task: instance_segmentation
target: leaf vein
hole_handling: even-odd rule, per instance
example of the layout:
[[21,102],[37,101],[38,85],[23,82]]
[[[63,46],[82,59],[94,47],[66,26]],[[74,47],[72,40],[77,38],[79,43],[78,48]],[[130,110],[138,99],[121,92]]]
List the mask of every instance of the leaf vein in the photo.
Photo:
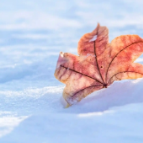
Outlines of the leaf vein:
[[[110,82],[113,77],[119,75],[117,74],[125,73],[129,73],[130,72],[139,74],[143,75],[143,73],[141,73],[133,71],[123,71],[125,72],[120,72],[113,75],[109,80]],[[108,81],[108,83],[109,83],[109,82]]]
[[98,71],[103,83],[101,84],[104,84],[104,81],[100,71],[97,59],[96,51],[95,42],[94,40],[94,50],[95,58],[97,65]]
[[103,83],[96,79],[92,77],[85,74],[81,73],[77,71],[66,67],[62,65],[59,65],[64,68],[72,71],[85,76],[90,78],[100,83],[100,84],[104,84]]
[[107,81],[107,75],[110,67],[115,58],[124,50],[127,48],[131,47],[130,46],[141,42],[142,44],[143,41],[137,41],[139,42],[135,42],[127,46],[118,52],[114,57],[109,64],[109,65],[106,72],[106,83]]

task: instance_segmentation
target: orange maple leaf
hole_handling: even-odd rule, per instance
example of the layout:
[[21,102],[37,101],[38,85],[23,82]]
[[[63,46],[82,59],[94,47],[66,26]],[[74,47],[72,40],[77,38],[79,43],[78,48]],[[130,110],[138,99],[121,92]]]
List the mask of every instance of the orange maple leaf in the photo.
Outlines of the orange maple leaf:
[[79,56],[74,55],[70,53],[60,53],[55,72],[55,77],[60,81],[66,85],[63,92],[63,99],[67,106],[73,105],[91,93],[102,88],[106,88],[114,82],[114,81],[126,79],[135,79],[143,77],[143,65],[136,63],[132,63],[143,53],[143,39],[136,35],[123,35],[116,38],[109,43],[108,42],[108,28],[101,26],[98,24],[95,30],[82,36],[78,44],[78,52]]

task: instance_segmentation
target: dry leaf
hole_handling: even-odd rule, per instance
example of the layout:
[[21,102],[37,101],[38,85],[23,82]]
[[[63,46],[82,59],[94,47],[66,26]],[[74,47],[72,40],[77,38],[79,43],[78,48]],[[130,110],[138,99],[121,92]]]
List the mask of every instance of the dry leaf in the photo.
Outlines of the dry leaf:
[[78,102],[83,98],[95,91],[104,88],[106,88],[114,82],[114,81],[126,79],[135,79],[143,77],[143,65],[136,63],[132,63],[143,53],[143,39],[136,35],[123,35],[116,38],[109,43],[108,42],[108,31],[107,27],[103,27],[98,24],[95,30],[82,36],[78,44],[78,52],[79,56],[74,55],[70,53],[60,53],[55,72],[55,77],[60,81],[66,85],[63,92],[63,98],[67,107]]

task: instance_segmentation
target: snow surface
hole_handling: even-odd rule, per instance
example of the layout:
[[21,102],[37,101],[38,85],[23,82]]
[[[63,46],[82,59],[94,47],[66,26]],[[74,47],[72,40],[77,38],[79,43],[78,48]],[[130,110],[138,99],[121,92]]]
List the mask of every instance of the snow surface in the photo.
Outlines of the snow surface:
[[[69,1],[63,0],[59,1],[41,0],[25,0],[23,1],[15,0],[0,1],[0,143],[55,143],[59,142],[64,143],[94,143],[98,142],[103,143],[143,143],[143,79],[133,80],[128,80],[121,82],[116,82],[108,88],[93,93],[79,103],[69,108],[64,109],[60,102],[64,85],[56,80],[53,75],[56,66],[56,62],[60,51],[77,54],[77,45],[78,41],[83,34],[92,31],[96,26],[98,22],[102,25],[108,26],[109,30],[110,41],[117,36],[125,34],[137,34],[143,37],[143,20],[142,16],[143,10],[142,6],[143,2],[142,0],[135,1],[131,0],[117,0],[99,1],[85,0],[79,1],[75,0]],[[136,61],[143,63],[143,55]]]

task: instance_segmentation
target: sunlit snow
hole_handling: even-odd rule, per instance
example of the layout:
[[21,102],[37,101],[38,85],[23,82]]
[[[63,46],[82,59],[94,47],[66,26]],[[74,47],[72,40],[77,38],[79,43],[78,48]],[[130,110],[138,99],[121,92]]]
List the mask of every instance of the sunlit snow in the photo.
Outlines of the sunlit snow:
[[[143,137],[143,79],[132,80],[128,80],[120,82],[116,82],[108,88],[93,93],[77,104],[66,109],[62,105],[60,101],[64,85],[54,78],[54,72],[56,67],[56,63],[60,52],[69,52],[77,55],[77,44],[81,36],[86,33],[91,31],[96,27],[98,23],[109,28],[109,39],[110,41],[117,36],[128,34],[136,34],[143,37],[143,1],[123,0],[94,1],[90,0],[85,0],[79,1],[75,0],[69,1],[63,0],[59,1],[41,0],[26,0],[22,1],[16,0],[5,0],[0,2],[0,143],[55,143],[59,142],[64,143],[114,143],[143,143]],[[136,62],[143,63],[142,55]]]

